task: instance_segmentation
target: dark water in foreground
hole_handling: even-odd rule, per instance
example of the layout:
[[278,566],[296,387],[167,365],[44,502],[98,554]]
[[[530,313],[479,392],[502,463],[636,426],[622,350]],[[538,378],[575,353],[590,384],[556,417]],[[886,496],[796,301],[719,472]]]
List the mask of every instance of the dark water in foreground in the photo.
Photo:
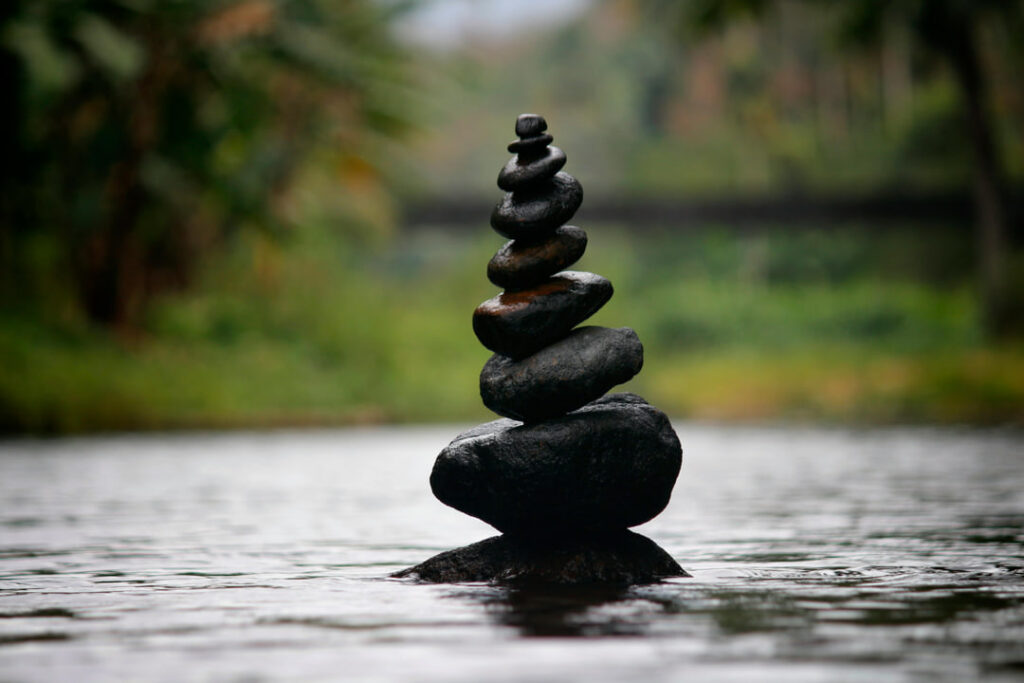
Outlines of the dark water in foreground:
[[429,493],[427,478],[434,455],[458,429],[454,427],[259,434],[124,437],[0,443],[0,680],[53,680],[652,681],[787,681],[1020,680],[1024,675],[1024,443],[1020,434],[909,430],[862,431],[726,428],[679,424],[686,457],[672,503],[661,517],[639,529],[675,556],[695,577],[631,590],[529,591],[474,585],[432,586],[387,579],[388,573],[440,551],[492,535],[490,527],[440,505]]

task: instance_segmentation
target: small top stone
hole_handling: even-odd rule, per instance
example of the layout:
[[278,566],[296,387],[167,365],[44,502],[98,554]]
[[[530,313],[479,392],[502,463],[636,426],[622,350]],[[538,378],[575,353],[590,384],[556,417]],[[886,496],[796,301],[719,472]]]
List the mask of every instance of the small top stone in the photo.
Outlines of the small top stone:
[[525,113],[518,116],[515,127],[515,131],[516,135],[522,138],[533,137],[538,135],[547,129],[547,124],[545,120],[541,115]]

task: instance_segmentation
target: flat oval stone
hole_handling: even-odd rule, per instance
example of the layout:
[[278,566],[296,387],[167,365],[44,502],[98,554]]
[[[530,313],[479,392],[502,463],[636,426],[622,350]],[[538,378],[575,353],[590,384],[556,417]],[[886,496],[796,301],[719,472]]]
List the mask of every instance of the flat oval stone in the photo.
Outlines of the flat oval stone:
[[547,133],[543,133],[535,136],[518,139],[508,144],[507,150],[512,153],[527,153],[536,152],[553,142],[553,136]]
[[562,534],[597,535],[642,524],[660,513],[668,502],[681,465],[682,449],[666,415],[633,394],[616,394],[605,397],[567,415],[527,426],[505,418],[475,427],[456,437],[437,457],[430,478],[431,488],[439,501],[494,526],[501,531],[522,538],[551,538]]
[[538,243],[525,243],[515,240],[507,242],[492,258],[488,264],[487,271],[488,279],[496,285],[510,291],[527,288],[538,284],[550,276],[572,265],[583,255],[587,244],[587,235],[581,228],[569,225],[559,227],[548,239]]
[[550,178],[515,192],[508,192],[491,213],[491,226],[500,234],[508,238],[538,241],[550,234],[558,227],[568,222],[582,203],[583,195],[582,187],[577,180],[567,173],[560,172]]
[[566,155],[560,148],[552,146],[545,149],[545,153],[541,156],[525,160],[519,156],[513,157],[502,169],[499,173],[497,184],[502,189],[511,191],[526,187],[532,183],[554,176],[566,164]]
[[498,414],[526,422],[535,422],[563,415],[598,398],[613,387],[630,379],[641,370],[643,362],[643,348],[635,332],[628,328],[613,329],[593,326],[576,329],[566,337],[518,361],[500,354],[493,355],[484,366],[480,376],[480,392],[485,405]]
[[610,281],[594,273],[566,271],[528,290],[505,292],[480,304],[473,313],[473,329],[481,343],[490,350],[516,358],[525,357],[567,335],[571,329],[597,311],[611,298],[613,291]]
[[525,113],[518,116],[515,126],[515,132],[517,136],[524,138],[536,136],[547,130],[547,124],[545,118],[539,115],[529,113]]

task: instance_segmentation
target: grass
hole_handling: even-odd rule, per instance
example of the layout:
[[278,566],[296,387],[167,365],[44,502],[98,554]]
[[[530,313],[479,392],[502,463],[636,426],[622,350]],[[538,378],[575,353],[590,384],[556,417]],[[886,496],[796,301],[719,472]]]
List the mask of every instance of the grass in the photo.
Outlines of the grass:
[[650,378],[648,397],[675,415],[697,419],[758,421],[779,419],[869,424],[890,423],[1024,424],[1024,353],[1018,348],[979,349],[908,354],[867,349],[824,346],[766,356],[751,350],[669,358]]
[[[243,427],[489,419],[477,393],[477,375],[488,355],[472,334],[469,317],[476,304],[497,292],[484,277],[484,265],[501,240],[483,230],[479,238],[456,238],[445,232],[417,234],[388,245],[354,247],[328,230],[310,231],[281,246],[253,237],[240,240],[230,254],[206,265],[205,276],[194,293],[164,299],[155,306],[141,335],[126,340],[78,323],[47,321],[38,314],[4,313],[0,318],[0,427],[8,432],[67,433],[99,430]],[[618,292],[592,323],[635,328],[646,345],[646,369],[628,385],[674,416],[722,420],[819,420],[848,423],[931,422],[981,424],[1024,424],[1024,345],[986,346],[977,334],[974,298],[960,279],[907,271],[928,247],[915,240],[887,245],[884,259],[854,231],[826,238],[784,233],[741,239],[727,231],[711,230],[685,237],[664,235],[639,238],[613,228],[591,228],[591,247],[579,267],[609,276]]]

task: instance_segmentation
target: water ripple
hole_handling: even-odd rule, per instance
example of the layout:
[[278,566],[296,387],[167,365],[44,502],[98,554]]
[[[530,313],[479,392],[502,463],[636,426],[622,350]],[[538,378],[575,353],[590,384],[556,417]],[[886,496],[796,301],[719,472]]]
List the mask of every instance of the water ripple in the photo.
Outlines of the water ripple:
[[680,424],[687,457],[670,507],[642,530],[673,554],[694,577],[627,589],[424,585],[387,576],[434,553],[493,534],[486,526],[436,503],[426,485],[433,456],[458,428],[127,437],[0,443],[0,637],[5,675],[15,680],[356,680],[385,681],[700,680],[857,681],[1016,679],[1024,668],[1024,479],[1019,434],[920,430],[725,429]]

